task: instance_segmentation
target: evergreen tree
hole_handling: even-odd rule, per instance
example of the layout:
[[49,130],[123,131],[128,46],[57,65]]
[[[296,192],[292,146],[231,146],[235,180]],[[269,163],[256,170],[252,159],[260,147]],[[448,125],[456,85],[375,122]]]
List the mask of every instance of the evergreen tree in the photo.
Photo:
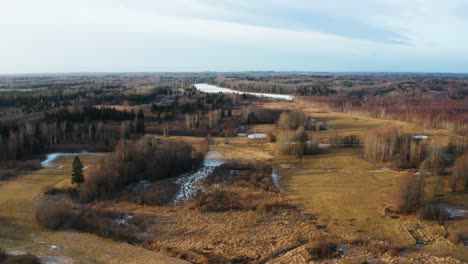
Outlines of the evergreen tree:
[[78,156],[75,156],[72,167],[72,172],[71,183],[73,184],[77,184],[79,187],[84,181],[83,170],[83,166]]

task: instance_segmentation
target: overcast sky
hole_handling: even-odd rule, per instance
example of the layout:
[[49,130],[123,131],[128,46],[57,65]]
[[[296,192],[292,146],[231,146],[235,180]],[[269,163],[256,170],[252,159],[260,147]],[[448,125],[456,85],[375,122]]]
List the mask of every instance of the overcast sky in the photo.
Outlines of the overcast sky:
[[73,0],[0,0],[0,73],[90,72],[185,71],[238,71],[261,70],[292,71],[373,71],[414,72],[468,72],[468,0],[275,0]]

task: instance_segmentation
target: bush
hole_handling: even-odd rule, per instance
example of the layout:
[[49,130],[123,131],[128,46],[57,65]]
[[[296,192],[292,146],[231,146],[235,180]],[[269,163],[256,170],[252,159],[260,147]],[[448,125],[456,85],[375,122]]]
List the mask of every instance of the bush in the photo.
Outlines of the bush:
[[372,131],[364,138],[364,155],[366,159],[372,162],[392,162],[393,166],[400,169],[417,168],[422,161],[428,156],[428,143],[425,141],[415,140],[409,135],[402,134],[401,130],[395,127],[390,127],[386,128],[383,128]]
[[59,192],[59,188],[58,190],[55,186],[51,185],[47,185],[41,188],[41,190],[42,194],[47,195],[51,195],[55,194]]
[[10,255],[5,252],[1,247],[0,249],[0,263],[5,264],[39,264],[41,263],[40,259],[36,256],[32,254],[14,255]]
[[116,147],[113,153],[100,161],[97,165],[92,167],[88,172],[88,176],[80,189],[80,201],[87,202],[97,199],[104,199],[111,198],[113,194],[131,183],[141,180],[155,181],[174,177],[182,173],[198,169],[201,165],[203,161],[203,154],[196,152],[192,145],[184,142],[176,141],[154,141],[149,138],[143,138],[137,141],[121,141]]
[[392,245],[387,251],[386,253],[393,257],[399,257],[401,253],[404,249],[402,246],[396,245]]
[[453,168],[453,172],[452,177],[451,186],[453,190],[464,189],[468,189],[468,153],[461,156],[456,159]]
[[462,242],[462,239],[459,237],[461,236],[458,232],[454,231],[449,231],[447,235],[447,239],[452,243],[456,245]]
[[142,204],[151,205],[164,205],[174,200],[174,197],[179,189],[179,187],[176,183],[172,182],[159,182],[152,184],[152,186],[144,190],[140,195],[140,199],[139,199]]
[[295,130],[302,126],[303,127],[307,127],[308,125],[309,117],[302,111],[294,111],[290,112],[282,112],[278,120],[278,128],[282,130]]
[[441,222],[444,222],[449,220],[449,216],[448,214],[443,208],[440,204],[434,202],[432,203],[428,203],[421,209],[420,214],[420,215],[422,219],[433,220]]
[[303,127],[301,127],[295,131],[288,130],[279,132],[277,136],[276,145],[276,152],[281,156],[296,156],[300,157],[306,154],[308,146],[307,145],[308,137],[306,132],[305,132]]
[[73,214],[72,210],[65,202],[65,201],[53,199],[46,199],[38,203],[36,207],[35,217],[38,223],[44,227],[50,229],[55,230],[63,226],[64,224],[73,219]]
[[313,261],[321,260],[339,257],[339,255],[338,248],[336,243],[325,239],[326,240],[318,241],[313,241],[309,243],[306,247],[306,249],[310,256]]
[[399,211],[402,213],[407,213],[411,212],[414,208],[419,206],[423,203],[424,193],[424,175],[417,175],[412,172],[408,172],[404,177],[401,184],[401,188],[400,195],[401,193],[399,204]]
[[222,190],[216,190],[207,193],[203,192],[200,192],[189,205],[190,208],[196,208],[202,212],[223,212],[233,210],[240,210],[244,208],[240,202],[239,195],[234,192],[230,192]]
[[146,229],[145,220],[134,215],[128,217],[129,215],[125,213],[118,213],[94,209],[90,209],[79,216],[73,224],[73,228],[81,231],[93,233],[103,237],[119,240],[123,240],[129,243],[140,241],[138,235]]

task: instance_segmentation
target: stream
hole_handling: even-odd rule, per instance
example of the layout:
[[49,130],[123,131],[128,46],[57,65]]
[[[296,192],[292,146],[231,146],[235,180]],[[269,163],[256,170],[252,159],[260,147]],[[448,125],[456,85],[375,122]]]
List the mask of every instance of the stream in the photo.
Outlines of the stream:
[[180,188],[175,198],[173,203],[176,204],[187,201],[191,198],[201,189],[201,185],[204,179],[206,179],[213,171],[217,167],[225,162],[224,158],[222,156],[219,152],[213,150],[209,150],[204,159],[203,166],[195,172],[186,177],[182,177],[176,180],[176,183],[179,184]]

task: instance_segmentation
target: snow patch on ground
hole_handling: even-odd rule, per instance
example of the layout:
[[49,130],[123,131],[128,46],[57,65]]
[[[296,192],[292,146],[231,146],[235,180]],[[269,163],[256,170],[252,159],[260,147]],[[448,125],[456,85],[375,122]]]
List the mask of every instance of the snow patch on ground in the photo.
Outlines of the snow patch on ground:
[[413,135],[412,138],[414,139],[421,140],[425,140],[429,138],[427,135],[423,135],[421,134],[419,135]]
[[127,227],[128,225],[128,221],[132,219],[133,217],[133,215],[125,213],[125,214],[122,215],[118,217],[113,220],[113,223],[119,226]]
[[251,139],[257,139],[266,138],[267,136],[266,134],[262,133],[256,133],[248,135],[248,138]]
[[447,213],[451,219],[459,218],[463,218],[468,215],[468,209],[465,209],[456,207],[448,206],[444,206],[443,208]]
[[59,152],[55,153],[51,153],[47,154],[47,156],[45,160],[41,162],[42,167],[48,168],[52,167],[54,161],[58,158],[62,156],[75,156],[87,154],[89,153],[86,151],[81,151],[83,152],[73,153],[63,153]]
[[279,177],[277,171],[274,167],[272,170],[271,176],[274,184],[278,189],[282,190],[281,186],[280,188]]
[[149,188],[152,184],[150,181],[146,180],[140,180],[139,182],[133,183],[125,187],[127,188],[124,188],[128,191],[133,191],[131,192],[142,190]]
[[370,173],[381,173],[392,172],[392,170],[388,168],[384,167],[379,168],[381,169],[373,170],[369,170]]

